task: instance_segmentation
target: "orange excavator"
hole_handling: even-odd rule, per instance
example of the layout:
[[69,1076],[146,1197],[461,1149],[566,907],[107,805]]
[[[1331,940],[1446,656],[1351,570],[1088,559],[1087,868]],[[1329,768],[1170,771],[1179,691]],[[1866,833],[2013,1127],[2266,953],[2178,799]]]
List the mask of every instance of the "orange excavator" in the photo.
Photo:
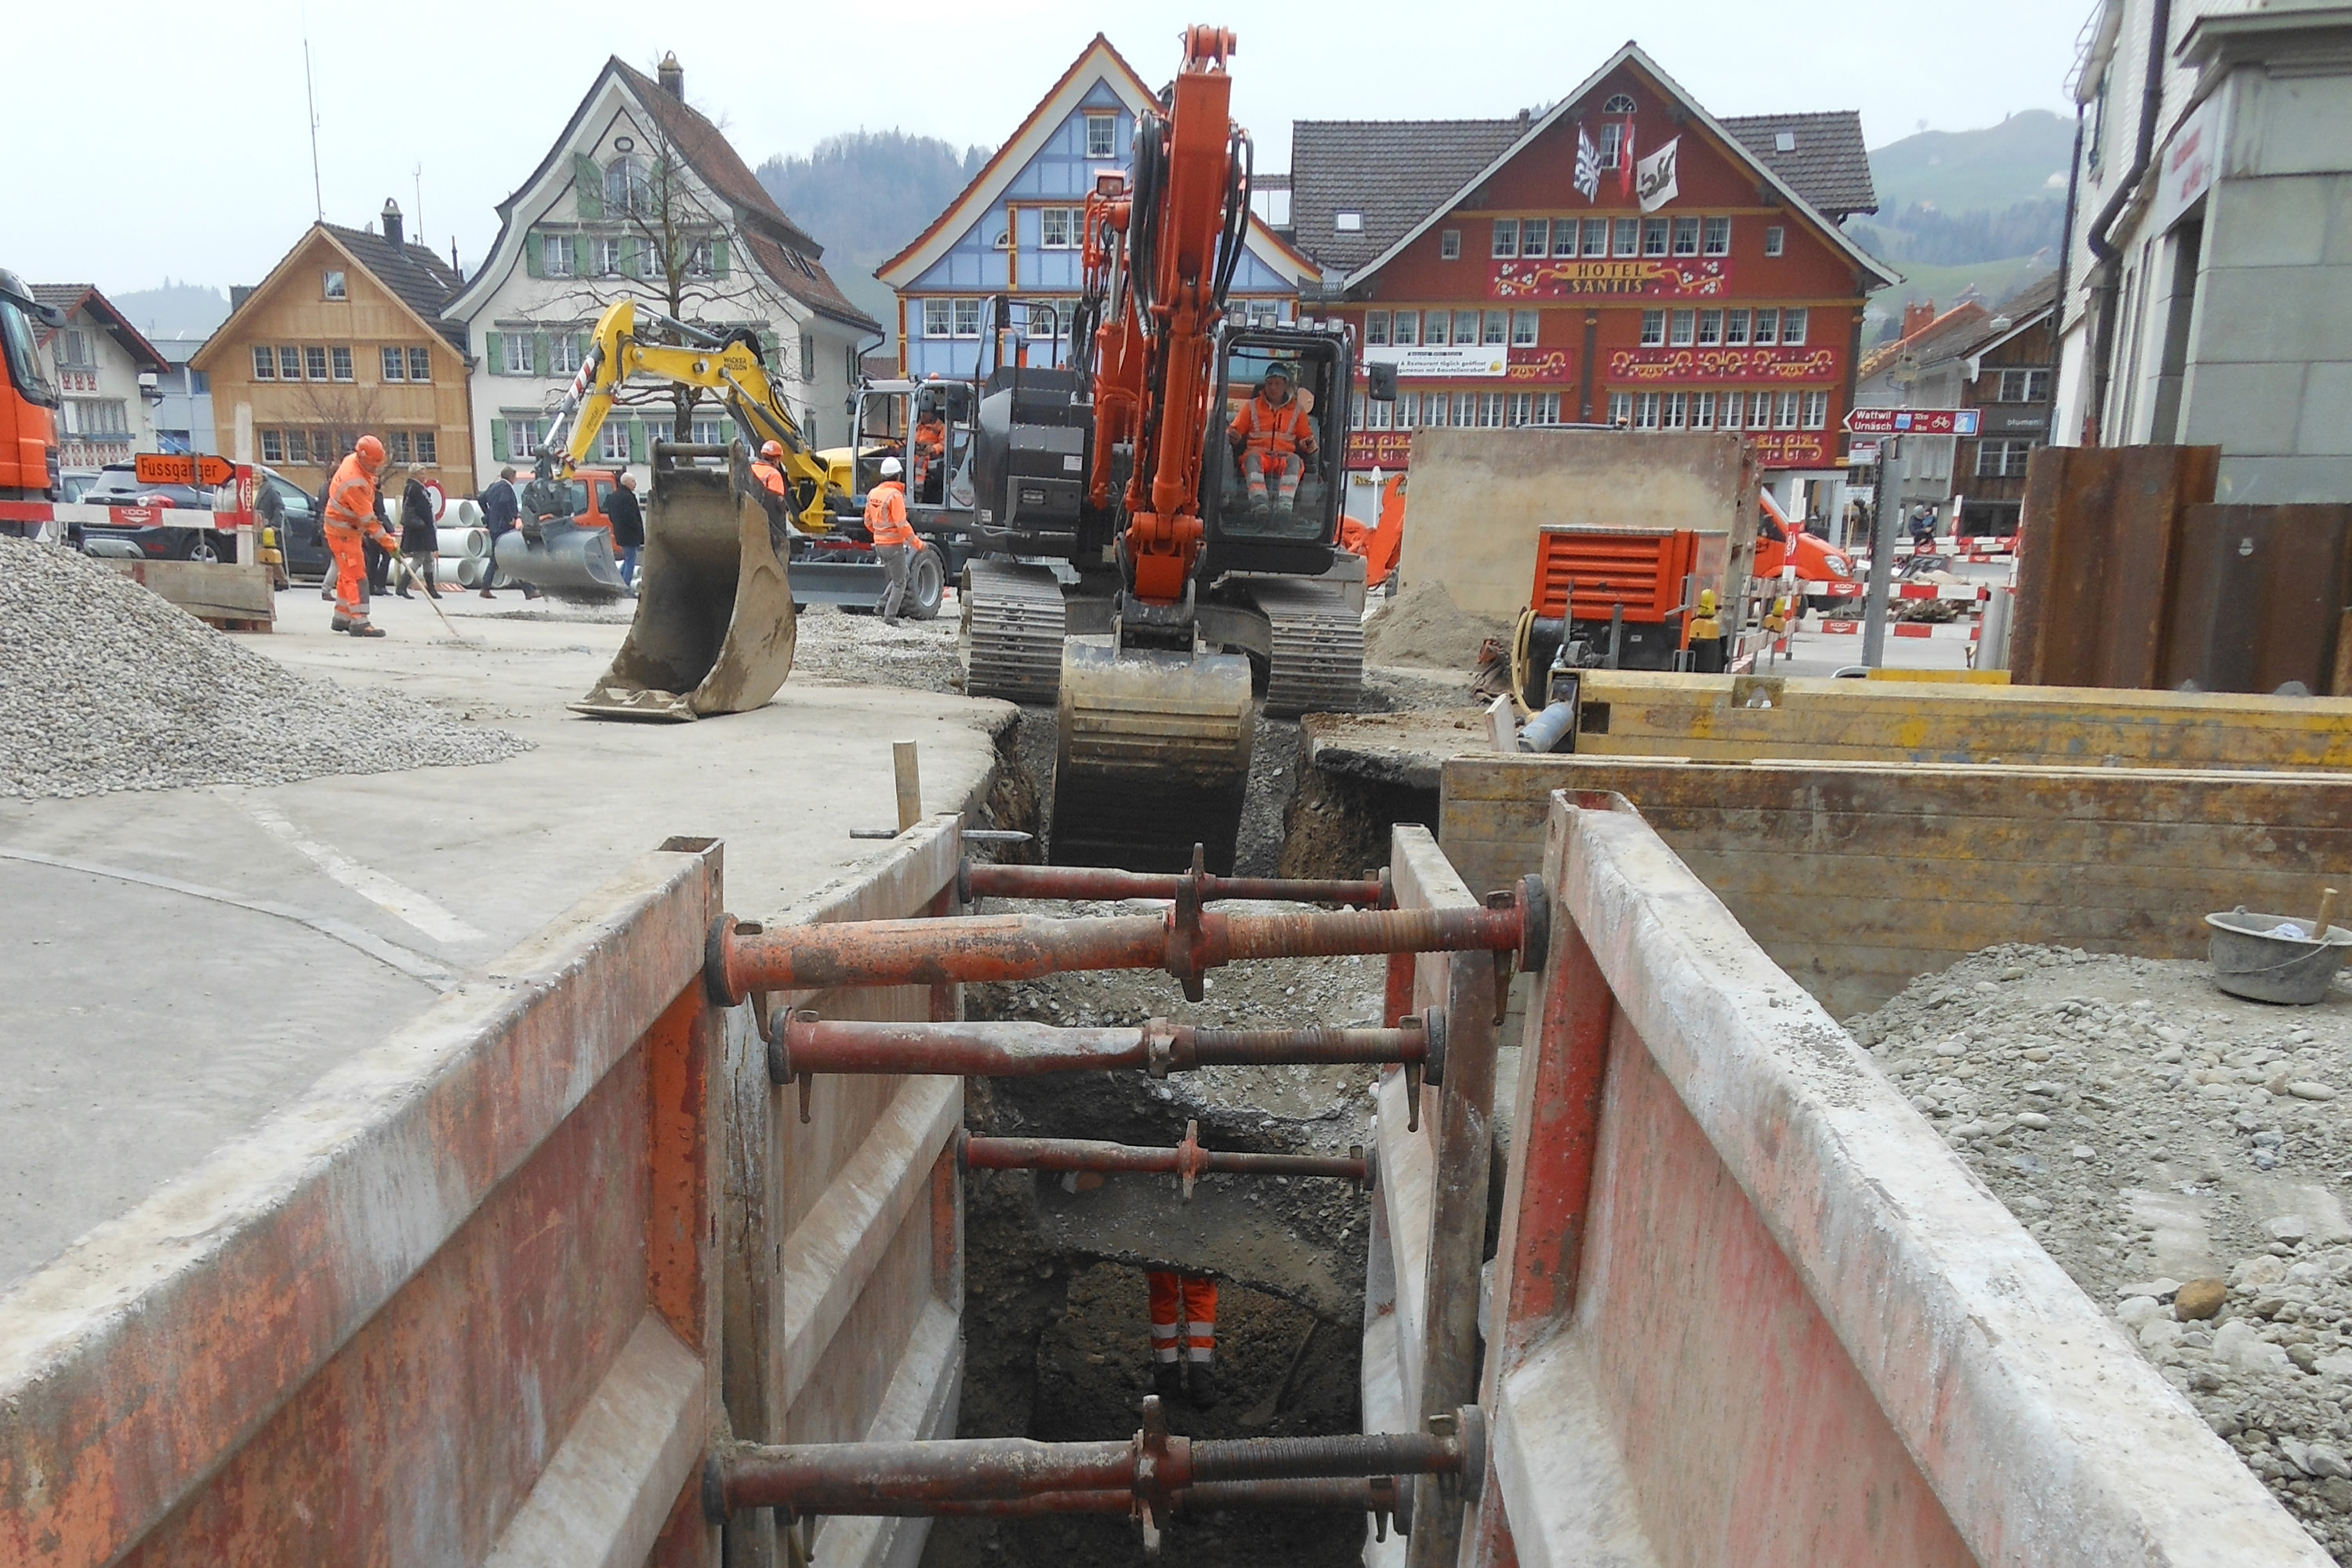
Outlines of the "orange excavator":
[[[1076,362],[1066,371],[1005,366],[979,389],[972,562],[964,580],[964,643],[971,691],[1058,703],[1059,725],[1050,851],[1055,862],[1180,869],[1202,844],[1211,870],[1230,870],[1235,852],[1254,736],[1253,665],[1264,669],[1268,713],[1354,707],[1362,667],[1360,616],[1330,575],[1339,553],[1339,462],[1351,393],[1350,344],[1343,331],[1238,321],[1225,305],[1248,226],[1249,139],[1230,119],[1232,32],[1199,26],[1184,33],[1184,61],[1159,111],[1140,115],[1129,174],[1102,176],[1085,206],[1083,294],[1072,326]],[[1254,408],[1273,408],[1280,435],[1258,441]]]

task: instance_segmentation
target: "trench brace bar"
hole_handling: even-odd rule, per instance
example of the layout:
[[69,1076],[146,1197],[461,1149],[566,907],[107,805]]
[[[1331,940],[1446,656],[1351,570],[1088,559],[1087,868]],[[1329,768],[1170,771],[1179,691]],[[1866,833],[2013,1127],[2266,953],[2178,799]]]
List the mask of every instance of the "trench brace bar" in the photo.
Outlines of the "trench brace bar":
[[[1170,1434],[1160,1399],[1145,1397],[1140,1429],[1127,1442],[1042,1443],[1020,1437],[795,1445],[723,1442],[706,1458],[700,1488],[705,1516],[716,1524],[746,1509],[777,1508],[795,1518],[824,1516],[935,1517],[944,1513],[1118,1511],[1113,1500],[1122,1499],[1141,1527],[1146,1552],[1157,1555],[1162,1527],[1185,1496],[1202,1486],[1436,1476],[1447,1506],[1459,1508],[1483,1489],[1487,1440],[1483,1409],[1473,1404],[1431,1419],[1426,1432],[1234,1439],[1196,1439]],[[1270,1489],[1214,1499],[1222,1505],[1277,1506],[1296,1500]]]
[[824,1020],[813,1010],[779,1011],[771,1019],[766,1037],[769,1078],[778,1088],[798,1084],[802,1121],[810,1121],[812,1079],[816,1073],[1006,1077],[1065,1071],[1142,1068],[1154,1079],[1213,1065],[1401,1064],[1409,1085],[1409,1129],[1417,1131],[1421,1083],[1444,1083],[1447,1033],[1444,1009],[1431,1006],[1390,1028],[1214,1029],[1155,1019],[1139,1027],[1061,1026],[1022,1021],[921,1023],[887,1020]]
[[1215,876],[1206,871],[1204,847],[1196,844],[1192,867],[1188,872],[1154,874],[1096,867],[1033,866],[962,860],[957,880],[961,900],[968,906],[982,896],[1008,900],[1171,900],[1189,896],[1197,905],[1214,900],[1289,901],[1393,908],[1390,872],[1383,867],[1359,879],[1311,879]]
[[1172,1148],[1076,1139],[994,1137],[958,1130],[954,1144],[959,1171],[1021,1169],[1065,1172],[1174,1173],[1180,1177],[1182,1197],[1189,1202],[1197,1177],[1208,1173],[1339,1178],[1355,1183],[1360,1192],[1370,1192],[1376,1178],[1376,1163],[1361,1145],[1352,1145],[1347,1156],[1298,1155],[1207,1150],[1199,1143],[1197,1121],[1188,1121],[1183,1141]]
[[1107,917],[964,916],[793,925],[772,931],[722,913],[706,941],[705,990],[719,1006],[740,1005],[751,993],[1027,980],[1081,970],[1165,969],[1192,1002],[1203,999],[1205,972],[1230,963],[1264,959],[1430,952],[1492,952],[1530,971],[1540,969],[1549,939],[1550,902],[1538,877],[1530,874],[1474,909],[1378,909],[1306,913],[1204,910],[1195,879],[1181,879],[1171,907],[1158,914]]

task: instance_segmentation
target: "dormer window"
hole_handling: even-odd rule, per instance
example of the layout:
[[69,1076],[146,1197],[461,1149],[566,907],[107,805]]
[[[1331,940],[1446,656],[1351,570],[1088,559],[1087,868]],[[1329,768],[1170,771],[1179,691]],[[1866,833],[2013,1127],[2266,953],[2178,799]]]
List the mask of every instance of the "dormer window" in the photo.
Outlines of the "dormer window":
[[1774,145],[1776,153],[1790,153],[1796,150],[1796,137],[1793,131],[1783,131],[1775,132]]
[[1091,159],[1104,159],[1116,157],[1116,132],[1117,121],[1115,113],[1089,113],[1085,116],[1086,146],[1087,156]]
[[1334,212],[1334,225],[1336,232],[1348,233],[1361,233],[1363,226],[1362,215],[1360,209],[1340,209]]
[[326,269],[323,273],[322,287],[323,298],[330,300],[341,300],[347,299],[347,282],[345,270],[338,269]]

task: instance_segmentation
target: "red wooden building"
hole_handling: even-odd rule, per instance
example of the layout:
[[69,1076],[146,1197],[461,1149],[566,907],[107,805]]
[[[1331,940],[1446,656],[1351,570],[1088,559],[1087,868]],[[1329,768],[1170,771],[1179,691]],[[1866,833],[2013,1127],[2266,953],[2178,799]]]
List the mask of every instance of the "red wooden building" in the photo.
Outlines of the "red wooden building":
[[1841,420],[1851,401],[1864,297],[1896,278],[1837,229],[1841,218],[1875,206],[1857,116],[1846,112],[1715,120],[1631,43],[1547,113],[1496,121],[1302,122],[1295,129],[1291,202],[1294,241],[1327,267],[1327,297],[1313,309],[1355,326],[1367,359],[1398,363],[1402,395],[1394,405],[1361,403],[1349,458],[1351,468],[1405,467],[1412,427],[1622,421],[1635,429],[1739,429],[1773,479],[1842,479]]

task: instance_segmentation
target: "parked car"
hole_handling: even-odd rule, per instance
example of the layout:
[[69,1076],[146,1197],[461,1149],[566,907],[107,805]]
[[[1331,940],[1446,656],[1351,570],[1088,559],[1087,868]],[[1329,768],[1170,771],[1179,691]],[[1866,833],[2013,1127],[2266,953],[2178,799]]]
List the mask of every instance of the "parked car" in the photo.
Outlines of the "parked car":
[[96,470],[67,470],[60,475],[58,494],[58,500],[65,503],[78,502],[91,487],[98,483],[100,477]]
[[110,558],[233,563],[236,556],[233,535],[210,529],[173,524],[168,514],[174,510],[213,510],[214,492],[195,486],[141,484],[131,464],[107,465],[80,498],[82,504],[118,509],[115,521],[106,523],[85,522],[80,526],[82,550],[89,554]]
[[256,464],[257,510],[277,529],[285,567],[289,577],[323,578],[332,557],[323,536],[323,519],[317,514],[313,498],[272,468]]

